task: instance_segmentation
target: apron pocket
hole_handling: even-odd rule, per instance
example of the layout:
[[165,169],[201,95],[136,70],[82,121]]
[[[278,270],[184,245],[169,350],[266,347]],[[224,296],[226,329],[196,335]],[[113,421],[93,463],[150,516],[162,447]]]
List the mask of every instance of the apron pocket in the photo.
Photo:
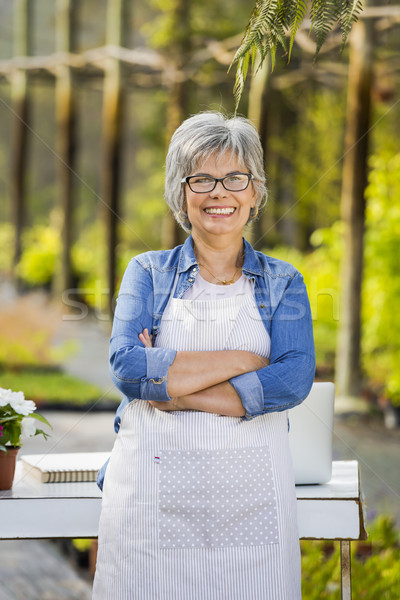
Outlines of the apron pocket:
[[159,548],[188,548],[258,546],[278,543],[278,524],[275,487],[270,452],[267,446],[252,448],[239,448],[218,450],[162,451],[157,458],[159,469]]

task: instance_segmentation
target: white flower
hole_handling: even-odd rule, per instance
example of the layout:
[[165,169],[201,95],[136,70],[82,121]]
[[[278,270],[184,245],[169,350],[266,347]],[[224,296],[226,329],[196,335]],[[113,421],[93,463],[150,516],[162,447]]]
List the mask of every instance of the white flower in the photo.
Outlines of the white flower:
[[11,403],[13,392],[9,389],[0,388],[0,407]]
[[8,397],[9,397],[9,403],[14,410],[14,411],[18,413],[26,416],[36,410],[36,406],[34,402],[29,400],[25,400],[24,394],[21,390],[20,392],[11,392]]
[[22,434],[27,437],[31,437],[35,435],[36,433],[36,423],[35,419],[31,418],[27,417],[29,418],[24,418],[21,423],[22,429]]

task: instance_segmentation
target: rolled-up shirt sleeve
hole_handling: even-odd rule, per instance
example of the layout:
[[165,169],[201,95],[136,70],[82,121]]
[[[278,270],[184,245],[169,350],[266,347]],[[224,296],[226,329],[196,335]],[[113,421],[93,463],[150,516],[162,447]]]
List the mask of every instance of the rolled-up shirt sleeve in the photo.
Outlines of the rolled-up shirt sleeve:
[[119,295],[117,301],[110,344],[110,372],[112,380],[118,389],[129,399],[135,398],[144,400],[167,401],[171,399],[167,391],[167,376],[169,367],[175,359],[176,351],[168,348],[145,348],[137,336],[146,328],[151,332],[154,294],[152,276],[136,259],[132,259],[127,268],[122,281]]
[[271,348],[270,365],[260,370],[235,377],[229,380],[240,397],[248,418],[269,412],[282,411],[293,407],[301,403],[307,396],[313,383],[315,372],[315,354],[312,319],[309,301],[306,288],[301,274],[297,273],[289,283],[273,315],[271,325]]

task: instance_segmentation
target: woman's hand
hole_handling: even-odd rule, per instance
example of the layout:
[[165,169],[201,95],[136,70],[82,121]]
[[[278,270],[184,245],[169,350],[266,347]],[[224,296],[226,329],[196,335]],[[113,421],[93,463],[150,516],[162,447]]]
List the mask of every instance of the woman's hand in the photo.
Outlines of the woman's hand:
[[[152,406],[161,410],[167,411],[180,410],[183,408],[180,403],[178,398],[173,398],[169,401],[148,401]],[[149,333],[146,327],[140,335],[139,333],[139,340],[143,343],[146,348],[152,348],[152,337]]]
[[142,333],[138,335],[139,339],[144,345],[147,348],[151,348],[152,346],[152,337],[149,333],[147,328],[145,328]]
[[270,362],[269,358],[266,358],[254,353],[250,352],[249,353],[249,358],[248,356],[249,364],[249,371],[256,371],[265,367],[269,365],[271,363]]
[[240,398],[235,390],[229,382],[225,382],[209,388],[186,396],[174,398],[167,402],[149,401],[153,407],[163,411],[186,410],[184,411],[192,410],[217,414],[225,416],[240,417],[244,416],[246,411],[243,406]]
[[[245,412],[239,396],[227,380],[219,383],[204,387],[203,389],[193,393],[173,396],[170,401],[147,401],[155,408],[164,411],[194,410],[230,416],[244,416]],[[256,371],[269,365],[269,360],[251,352],[243,351],[239,351],[240,361],[240,369],[244,372]],[[152,337],[149,333],[146,327],[138,337],[146,348],[152,348]],[[196,354],[197,362],[200,357],[205,358],[206,353],[190,353],[186,353],[190,359]],[[228,351],[227,357],[232,358],[238,354],[236,351]],[[215,362],[211,361],[209,365],[209,370],[215,369]],[[210,354],[219,358],[221,354],[213,352]],[[182,373],[177,377],[186,378]]]
[[180,398],[171,398],[171,401],[148,401],[148,403],[159,410],[166,411],[191,410],[194,409],[189,409],[184,406]]

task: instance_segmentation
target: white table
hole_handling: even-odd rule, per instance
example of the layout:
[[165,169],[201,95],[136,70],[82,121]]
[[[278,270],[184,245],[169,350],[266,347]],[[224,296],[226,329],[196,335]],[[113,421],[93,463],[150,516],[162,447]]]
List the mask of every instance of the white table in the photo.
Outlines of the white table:
[[[23,471],[19,462],[12,490],[0,491],[0,539],[96,538],[98,533],[98,525],[101,506],[101,493],[95,483],[69,483],[41,484]],[[332,479],[325,485],[296,486],[300,539],[338,540],[341,545],[341,562],[342,600],[351,600],[351,570],[350,547],[351,540],[366,539],[364,524],[358,461],[339,461],[333,463]]]

